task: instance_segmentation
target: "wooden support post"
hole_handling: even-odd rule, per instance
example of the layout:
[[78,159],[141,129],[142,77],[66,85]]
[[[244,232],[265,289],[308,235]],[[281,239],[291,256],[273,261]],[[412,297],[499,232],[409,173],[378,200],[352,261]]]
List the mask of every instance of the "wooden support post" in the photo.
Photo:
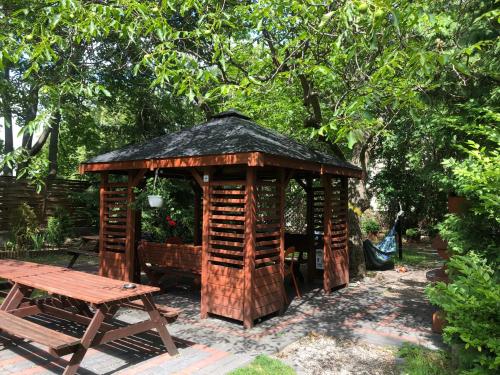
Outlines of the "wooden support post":
[[331,244],[331,235],[332,213],[332,187],[331,176],[327,175],[322,175],[322,182],[324,190],[324,211],[323,215],[324,225],[324,232],[323,239],[324,243],[323,254],[323,286],[326,293],[330,292],[332,283],[331,276],[331,272],[333,268],[333,264]]
[[124,281],[133,281],[135,272],[136,259],[135,252],[136,226],[136,219],[135,210],[133,206],[135,199],[135,195],[133,189],[135,186],[133,185],[135,177],[135,172],[129,172],[128,176],[127,199],[127,216],[126,229],[125,252],[126,271],[124,277]]
[[313,179],[310,175],[306,180],[305,188],[306,196],[306,231],[308,246],[307,271],[307,277],[309,282],[313,281],[316,275],[316,254],[315,243],[314,212]]
[[104,265],[105,267],[104,260],[104,241],[105,237],[104,233],[105,219],[105,193],[107,189],[109,181],[109,176],[107,172],[103,172],[101,175],[101,180],[99,190],[100,210],[99,227],[99,256],[100,260],[99,275],[104,276]]
[[287,184],[285,171],[284,169],[280,169],[278,184],[279,192],[279,204],[280,226],[280,274],[281,284],[283,285],[282,290],[283,295],[281,301],[280,313],[284,312],[286,297],[286,289],[284,286],[284,279],[285,249],[285,209],[286,187]]
[[243,323],[245,328],[249,328],[253,327],[254,309],[253,286],[255,266],[256,227],[256,168],[247,166],[245,200],[245,224],[244,257],[244,289],[243,312]]
[[204,171],[203,184],[203,214],[202,237],[202,253],[201,260],[202,264],[201,281],[201,302],[200,313],[202,320],[208,317],[208,300],[209,296],[208,285],[209,259],[209,232],[210,224],[209,220],[211,187],[210,188],[211,171],[207,169]]
[[194,198],[194,220],[193,237],[193,241],[194,245],[200,245],[201,241],[202,223],[202,209],[201,204],[202,193],[198,184],[193,184]]

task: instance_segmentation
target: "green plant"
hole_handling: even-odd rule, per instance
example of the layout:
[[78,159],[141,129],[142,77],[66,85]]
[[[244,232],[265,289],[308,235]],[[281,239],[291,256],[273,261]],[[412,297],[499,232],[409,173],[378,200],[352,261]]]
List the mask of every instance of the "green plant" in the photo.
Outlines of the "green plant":
[[31,236],[39,231],[38,224],[38,220],[36,215],[32,207],[24,202],[14,210],[10,216],[11,230],[13,238],[13,242],[16,247],[25,248],[31,244]]
[[405,342],[398,352],[398,356],[404,359],[404,362],[401,366],[401,374],[422,375],[450,375],[455,373],[451,367],[450,358],[448,353],[442,350],[431,350],[424,347],[406,343]]
[[42,249],[45,242],[46,236],[47,235],[43,232],[38,232],[34,233],[30,233],[31,246],[33,251],[38,251]]
[[45,231],[47,242],[53,245],[58,246],[63,244],[66,238],[72,235],[71,221],[69,215],[62,209],[58,208],[55,213],[55,215],[48,218],[47,221],[47,226]]
[[362,221],[361,226],[364,233],[369,234],[375,234],[379,232],[381,228],[380,229],[380,225],[375,219],[369,218]]
[[296,372],[290,367],[286,365],[280,361],[269,357],[264,355],[258,355],[249,365],[242,368],[236,370],[230,373],[232,375],[272,375],[276,374],[285,375],[294,375]]
[[443,335],[445,342],[453,344],[456,349],[456,357],[461,368],[465,371],[480,373],[498,373],[500,366],[500,286],[497,273],[487,264],[486,260],[472,251],[465,255],[457,255],[452,257],[448,264],[449,275],[452,281],[449,285],[441,282],[427,288],[426,292],[431,302],[439,307],[444,311],[447,324],[444,329]]
[[407,238],[413,240],[419,240],[421,234],[419,229],[417,228],[408,228],[405,233]]

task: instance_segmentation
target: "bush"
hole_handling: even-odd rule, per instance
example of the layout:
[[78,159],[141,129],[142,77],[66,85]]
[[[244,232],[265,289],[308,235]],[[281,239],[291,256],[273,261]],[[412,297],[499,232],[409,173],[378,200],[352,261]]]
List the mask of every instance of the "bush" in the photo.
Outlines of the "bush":
[[365,220],[360,224],[364,233],[369,234],[375,234],[379,232],[381,228],[379,224],[375,219],[370,218]]
[[34,211],[33,208],[24,202],[13,211],[10,217],[11,229],[13,240],[13,247],[25,248],[30,246],[32,243],[31,236],[39,232],[38,224],[38,220]]
[[452,281],[449,285],[440,282],[433,286],[427,288],[427,294],[431,302],[439,307],[444,311],[447,323],[444,329],[443,336],[445,342],[452,344],[457,350],[455,356],[459,365],[465,372],[489,374],[498,373],[500,366],[500,288],[498,277],[485,259],[470,251],[466,256],[454,255],[448,264],[449,274]]
[[46,231],[45,232],[47,241],[52,245],[59,246],[63,244],[66,238],[72,235],[72,228],[71,221],[69,215],[65,211],[61,209],[57,209],[54,216],[48,218],[47,223]]
[[416,240],[416,241],[420,240],[420,236],[421,234],[418,228],[408,228],[405,233],[407,238],[411,240]]

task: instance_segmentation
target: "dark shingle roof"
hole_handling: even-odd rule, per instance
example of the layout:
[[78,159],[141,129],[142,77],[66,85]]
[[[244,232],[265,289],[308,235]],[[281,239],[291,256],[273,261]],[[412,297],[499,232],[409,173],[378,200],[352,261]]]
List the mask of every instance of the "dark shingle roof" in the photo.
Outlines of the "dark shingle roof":
[[228,111],[216,115],[208,122],[184,130],[158,137],[141,144],[135,144],[97,156],[88,160],[86,164],[95,163],[142,160],[197,156],[217,155],[238,153],[257,152],[294,159],[325,164],[333,166],[359,170],[359,168],[334,156],[315,150],[294,140],[263,127],[250,120],[250,118],[236,111]]

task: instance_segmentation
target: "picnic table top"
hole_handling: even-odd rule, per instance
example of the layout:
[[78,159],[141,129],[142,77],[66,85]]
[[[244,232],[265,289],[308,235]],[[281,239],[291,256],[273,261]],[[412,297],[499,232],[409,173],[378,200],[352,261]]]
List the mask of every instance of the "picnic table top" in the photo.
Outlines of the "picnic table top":
[[33,288],[95,304],[100,304],[114,302],[129,298],[138,297],[142,295],[155,292],[160,290],[160,288],[138,284],[135,284],[135,289],[128,289],[124,288],[125,281],[117,280],[73,270],[61,267],[14,260],[5,259],[0,261],[0,277]]

